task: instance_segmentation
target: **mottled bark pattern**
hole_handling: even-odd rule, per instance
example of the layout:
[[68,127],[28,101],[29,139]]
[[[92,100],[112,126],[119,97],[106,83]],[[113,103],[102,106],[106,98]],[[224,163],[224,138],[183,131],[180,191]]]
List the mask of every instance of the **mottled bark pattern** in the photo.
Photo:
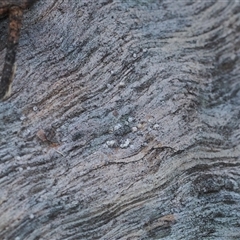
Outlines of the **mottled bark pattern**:
[[3,69],[2,74],[0,85],[0,100],[9,97],[11,93],[11,86],[14,75],[15,69],[15,60],[17,48],[19,37],[22,20],[23,13],[24,9],[30,6],[37,0],[2,0],[0,3],[0,15],[8,15],[9,17],[9,30],[8,35],[7,50],[5,58],[5,61]]

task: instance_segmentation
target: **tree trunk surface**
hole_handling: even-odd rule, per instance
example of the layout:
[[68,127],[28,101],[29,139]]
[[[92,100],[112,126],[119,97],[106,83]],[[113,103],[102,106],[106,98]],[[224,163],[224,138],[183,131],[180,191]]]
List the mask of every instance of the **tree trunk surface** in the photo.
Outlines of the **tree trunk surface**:
[[[184,240],[213,239],[240,239],[240,80],[240,1],[210,0],[206,1],[176,0],[128,0],[89,0],[40,0],[25,13],[17,55],[17,66],[12,95],[7,101],[0,103],[0,239],[30,240],[121,239],[133,240],[144,239]],[[0,67],[4,64],[7,18],[0,21]]]

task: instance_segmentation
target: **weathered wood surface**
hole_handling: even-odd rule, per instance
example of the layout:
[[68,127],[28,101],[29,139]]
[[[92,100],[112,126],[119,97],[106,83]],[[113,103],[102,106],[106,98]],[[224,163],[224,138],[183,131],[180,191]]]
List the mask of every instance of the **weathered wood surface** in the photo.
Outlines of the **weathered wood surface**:
[[[240,239],[240,126],[239,122],[240,112],[240,66],[239,62],[240,50],[240,1],[215,1],[167,0],[157,1],[60,0],[41,0],[25,14],[17,56],[17,70],[13,85],[13,97],[0,105],[0,239],[132,239]],[[6,20],[0,21],[0,29],[5,31],[1,39],[6,39]],[[3,66],[5,50],[1,47],[0,65]]]

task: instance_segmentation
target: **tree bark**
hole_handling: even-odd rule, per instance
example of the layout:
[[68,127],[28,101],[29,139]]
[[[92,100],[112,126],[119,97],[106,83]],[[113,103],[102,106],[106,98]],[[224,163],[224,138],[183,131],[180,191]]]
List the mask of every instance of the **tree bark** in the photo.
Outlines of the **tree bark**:
[[[39,0],[24,16],[17,56],[17,68],[13,86],[13,94],[7,101],[0,103],[0,239],[73,239],[188,239],[239,239],[240,183],[240,126],[239,122],[240,86],[240,37],[240,5],[239,1],[211,0],[207,1],[143,0],[116,1],[102,0],[76,0],[47,1]],[[0,63],[3,67],[5,50],[1,48]],[[1,20],[0,29],[5,29],[6,20]]]

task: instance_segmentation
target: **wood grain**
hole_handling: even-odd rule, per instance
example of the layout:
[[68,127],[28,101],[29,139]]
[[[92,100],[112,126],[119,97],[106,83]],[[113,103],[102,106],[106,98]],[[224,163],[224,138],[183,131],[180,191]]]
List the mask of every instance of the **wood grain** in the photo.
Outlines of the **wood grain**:
[[[75,1],[71,0],[61,1],[39,1],[36,7],[26,13],[19,45],[18,68],[13,87],[14,96],[0,105],[0,239],[7,239],[148,239],[240,239],[239,225],[240,145],[239,108],[240,100],[239,87],[240,63],[239,12],[240,6],[238,1],[176,1],[172,0],[154,1],[115,1],[101,0]],[[2,50],[0,54],[0,63],[4,55]]]

